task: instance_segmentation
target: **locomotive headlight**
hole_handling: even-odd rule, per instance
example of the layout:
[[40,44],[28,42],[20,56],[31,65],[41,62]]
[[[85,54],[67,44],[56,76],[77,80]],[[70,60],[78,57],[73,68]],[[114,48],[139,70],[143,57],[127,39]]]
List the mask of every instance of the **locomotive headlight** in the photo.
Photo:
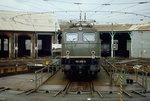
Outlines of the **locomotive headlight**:
[[91,51],[92,59],[95,59],[95,54],[96,52],[95,51]]
[[66,51],[67,60],[68,58],[69,60],[70,51]]
[[66,51],[66,55],[69,55],[70,53],[70,51]]
[[95,55],[96,52],[95,51],[91,51],[91,54],[94,55]]

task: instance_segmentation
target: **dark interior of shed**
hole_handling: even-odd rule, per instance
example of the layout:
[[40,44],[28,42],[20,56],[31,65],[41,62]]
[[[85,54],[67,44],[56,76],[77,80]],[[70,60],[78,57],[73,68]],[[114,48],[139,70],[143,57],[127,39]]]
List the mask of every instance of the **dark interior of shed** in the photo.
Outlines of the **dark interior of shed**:
[[131,40],[130,37],[128,33],[120,33],[122,32],[118,33],[114,36],[115,41],[116,40],[118,40],[118,49],[114,51],[116,52],[113,54],[118,57],[129,57],[129,50],[126,48],[128,47],[127,44],[127,40]]
[[42,57],[46,56],[50,56],[51,54],[51,35],[38,35],[38,56]]
[[9,37],[5,35],[0,35],[0,58],[8,57],[9,55]]
[[29,36],[25,35],[20,35],[22,36],[18,36],[18,57],[23,57],[30,56],[30,53],[31,41],[30,42],[31,38]]
[[[114,37],[114,44],[113,46],[114,52],[113,56],[116,57],[129,57],[129,51],[131,48],[132,47],[128,46],[128,40],[131,40],[129,35],[128,32],[117,32]],[[111,56],[111,34],[110,36],[109,32],[103,32],[103,34],[102,32],[100,36],[101,42],[101,56],[103,57],[107,57]],[[126,47],[130,47],[129,49]],[[131,44],[130,42],[129,44]]]
[[101,41],[101,56],[104,57],[111,56],[111,35],[110,37],[109,33],[101,33],[100,37]]

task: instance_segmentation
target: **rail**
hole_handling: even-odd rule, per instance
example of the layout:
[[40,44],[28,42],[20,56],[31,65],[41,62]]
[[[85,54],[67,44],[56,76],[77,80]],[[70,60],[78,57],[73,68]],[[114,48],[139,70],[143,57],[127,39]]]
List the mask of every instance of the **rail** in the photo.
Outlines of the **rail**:
[[55,59],[52,64],[49,65],[48,63],[46,66],[39,70],[35,71],[35,91],[37,89],[51,77],[60,69],[61,65],[60,64],[60,60],[59,59]]

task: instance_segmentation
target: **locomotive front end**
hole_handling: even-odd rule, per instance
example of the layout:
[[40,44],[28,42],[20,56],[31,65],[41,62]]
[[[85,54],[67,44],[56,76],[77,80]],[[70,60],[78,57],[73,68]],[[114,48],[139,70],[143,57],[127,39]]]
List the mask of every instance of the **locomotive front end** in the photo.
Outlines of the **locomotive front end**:
[[74,29],[73,30],[69,30],[64,32],[63,34],[62,47],[62,61],[61,61],[63,66],[63,70],[67,75],[76,73],[77,74],[95,74],[99,71],[100,71],[99,63],[100,61],[100,45],[99,34],[94,30],[95,31],[88,29],[84,29],[81,31]]

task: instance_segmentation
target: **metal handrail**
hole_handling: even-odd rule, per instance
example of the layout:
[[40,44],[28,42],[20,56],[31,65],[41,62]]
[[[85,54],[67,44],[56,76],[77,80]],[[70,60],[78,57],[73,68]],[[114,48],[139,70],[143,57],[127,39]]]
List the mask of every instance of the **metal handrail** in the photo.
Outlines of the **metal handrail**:
[[[147,91],[147,86],[148,86],[147,82],[148,84],[147,79],[148,72],[147,72],[143,70],[134,68],[135,70],[135,77],[136,75],[135,79],[136,77],[136,82],[144,88],[145,92]],[[141,74],[141,76],[137,76],[140,74]]]
[[114,78],[114,76],[112,76],[116,73],[117,69],[116,67],[103,58],[102,57],[101,62],[103,67],[107,73],[110,77],[110,85],[112,85]]
[[[101,61],[103,67],[109,76],[110,76],[111,80],[110,83],[111,81],[111,85],[112,83],[113,78],[115,81],[115,74],[123,72],[125,73],[129,73],[128,72],[126,68],[123,68],[127,65],[125,64],[119,64],[120,68],[118,68],[114,65],[108,62],[106,59],[102,58]],[[136,70],[134,71],[136,80],[135,79],[136,83],[137,83],[143,87],[145,92],[147,91],[147,86],[148,86],[147,82],[147,78],[148,72],[144,70],[140,69],[133,68],[131,69]],[[139,76],[140,73],[141,76]]]
[[55,74],[60,68],[61,67],[60,62],[58,59],[57,61],[56,61],[50,65],[47,65],[43,68],[39,70],[35,71],[35,90],[39,88],[42,84]]

